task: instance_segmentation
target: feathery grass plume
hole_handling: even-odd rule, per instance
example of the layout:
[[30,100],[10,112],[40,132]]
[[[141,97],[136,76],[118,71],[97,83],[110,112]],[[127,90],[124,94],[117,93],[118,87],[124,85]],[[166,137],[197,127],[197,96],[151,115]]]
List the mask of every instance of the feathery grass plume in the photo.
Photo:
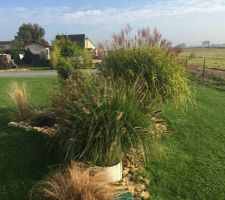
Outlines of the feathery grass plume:
[[99,172],[92,174],[92,168],[87,168],[81,164],[75,163],[65,170],[59,171],[50,175],[46,177],[46,179],[38,184],[31,190],[30,197],[33,200],[75,200],[116,200],[121,193],[122,192],[118,192],[118,188],[115,187],[105,180],[105,173]]
[[12,110],[11,114],[13,119],[19,121],[25,120],[29,118],[31,113],[30,105],[29,104],[30,92],[26,84],[25,83],[21,83],[13,82],[9,85],[8,94],[9,100],[12,105]]
[[141,77],[132,83],[128,84],[122,79],[113,80],[113,78],[94,75],[86,75],[69,81],[65,85],[63,90],[53,98],[52,109],[53,116],[56,118],[59,130],[52,138],[50,147],[55,144],[65,163],[69,163],[73,160],[88,161],[100,166],[112,166],[118,164],[122,158],[123,152],[127,152],[132,148],[146,146],[148,140],[152,139],[151,127],[153,122],[151,113],[152,113],[153,106],[149,104],[150,100],[145,100],[150,97],[147,94],[147,84]]
[[128,26],[118,34],[114,34],[111,40],[99,46],[108,51],[105,55],[102,63],[99,67],[99,70],[106,76],[111,76],[112,72],[115,78],[123,78],[128,84],[136,80],[136,77],[143,76],[148,85],[149,92],[153,98],[158,99],[160,103],[164,103],[165,100],[172,100],[177,107],[185,107],[188,102],[193,102],[193,91],[188,80],[185,69],[179,61],[178,54],[180,51],[179,47],[173,47],[171,42],[163,38],[161,34],[155,29],[152,32],[149,27],[140,29],[136,34],[132,34],[130,25]]

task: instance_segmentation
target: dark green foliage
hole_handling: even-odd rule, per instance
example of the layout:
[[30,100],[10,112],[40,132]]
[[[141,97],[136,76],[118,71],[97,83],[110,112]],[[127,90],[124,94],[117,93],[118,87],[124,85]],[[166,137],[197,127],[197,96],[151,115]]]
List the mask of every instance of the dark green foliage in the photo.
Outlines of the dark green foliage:
[[79,56],[82,50],[80,46],[76,43],[71,41],[71,40],[64,38],[59,38],[61,39],[57,39],[53,41],[53,47],[56,46],[60,49],[60,55],[63,57],[68,57]]
[[71,68],[65,67],[66,66],[62,67],[59,67],[58,71],[57,72],[59,77],[63,80],[69,79],[69,77],[70,77],[72,73]]
[[51,113],[47,111],[41,111],[43,112],[34,113],[34,114],[30,119],[31,126],[44,127],[46,126],[51,127],[55,125],[56,121],[56,120],[52,115],[51,117]]
[[[62,71],[63,69],[61,68],[65,68],[64,72],[65,71],[68,71],[68,67],[72,72],[74,69],[85,68],[90,68],[93,66],[92,61],[91,53],[87,52],[86,50],[81,48],[77,43],[73,42],[66,38],[62,37],[58,39],[56,39],[53,43],[53,53],[52,51],[51,61],[53,68],[58,69]],[[59,72],[60,76],[61,72]]]
[[24,64],[26,64],[36,66],[48,66],[52,65],[50,64],[50,60],[49,60],[44,56],[38,54],[36,55],[32,54],[32,52],[28,49],[26,50],[25,51],[23,60]]
[[23,23],[19,28],[19,32],[18,30],[16,37],[15,35],[15,40],[21,41],[25,44],[27,44],[34,41],[34,40],[39,41],[40,41],[44,38],[45,32],[44,27],[43,29],[40,25],[33,23],[35,24],[29,23],[27,24]]
[[132,147],[139,146],[139,148],[144,148],[146,143],[151,137],[151,127],[152,119],[150,107],[143,102],[146,97],[146,88],[143,80],[138,80],[132,84],[127,85],[123,80],[114,81],[109,78],[90,76],[87,78],[80,76],[73,80],[68,80],[61,92],[53,98],[53,114],[56,119],[60,129],[59,133],[54,136],[53,141],[60,145],[59,151],[63,153],[64,161],[69,163],[73,160],[86,160],[94,163],[94,164],[110,166],[118,163],[122,157],[122,153],[131,149]]
[[26,50],[25,51],[23,61],[25,64],[31,64],[33,62],[34,56],[30,50],[28,49]]

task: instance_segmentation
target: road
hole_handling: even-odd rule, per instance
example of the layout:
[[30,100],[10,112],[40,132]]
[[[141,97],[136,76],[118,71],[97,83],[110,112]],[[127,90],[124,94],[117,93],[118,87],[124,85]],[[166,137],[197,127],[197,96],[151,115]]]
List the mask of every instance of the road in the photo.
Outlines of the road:
[[[0,78],[5,77],[36,77],[56,77],[57,75],[57,70],[41,70],[25,71],[1,71],[0,69]],[[76,69],[77,72],[92,73],[97,73],[97,70],[95,69]]]
[[44,77],[55,76],[56,78],[57,74],[57,71],[55,70],[35,70],[33,71],[5,71],[0,72],[0,78],[3,77]]

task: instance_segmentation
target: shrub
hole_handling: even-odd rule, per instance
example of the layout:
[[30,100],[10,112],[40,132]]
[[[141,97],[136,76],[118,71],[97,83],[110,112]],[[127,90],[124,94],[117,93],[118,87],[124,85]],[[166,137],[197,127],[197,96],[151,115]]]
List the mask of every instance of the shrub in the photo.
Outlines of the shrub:
[[26,64],[32,64],[34,55],[33,56],[32,52],[28,49],[26,50],[25,51],[23,59],[23,62]]
[[142,46],[137,48],[121,49],[109,51],[107,56],[105,58],[100,70],[106,75],[111,73],[112,70],[115,78],[121,77],[127,81],[127,83],[132,82],[140,75],[146,80],[150,94],[151,94],[152,98],[160,97],[161,99],[172,98],[174,102],[178,105],[182,105],[189,101],[191,97],[191,92],[188,79],[186,77],[186,73],[182,65],[178,62],[176,54],[172,53],[169,53],[163,49],[157,46]]
[[20,83],[14,82],[9,85],[8,96],[9,96],[9,100],[11,103],[13,107],[12,106],[12,110],[11,114],[13,119],[19,121],[25,120],[29,118],[31,115],[31,109],[29,103],[30,92],[29,91],[26,84],[24,83]]
[[23,57],[23,62],[26,64],[30,64],[36,66],[50,66],[50,62],[47,58],[47,57],[43,51],[40,55],[38,54],[36,55],[32,54],[32,53],[28,48],[26,51],[25,49],[24,59]]
[[59,60],[61,56],[60,53],[60,47],[56,45],[53,45],[53,50],[51,56],[51,64],[54,69],[57,69],[59,64]]
[[71,72],[75,69],[82,68],[91,68],[93,64],[92,63],[92,59],[91,54],[84,49],[81,48],[77,43],[73,42],[66,38],[60,37],[61,38],[55,40],[53,43],[53,49],[51,61],[52,65],[54,68],[62,70],[62,67],[66,69],[62,71],[68,71],[69,67]]
[[138,30],[138,33],[132,36],[130,26],[123,30],[118,34],[113,36],[112,40],[100,46],[108,50],[103,60],[102,66],[100,64],[100,71],[107,75],[111,75],[112,72],[115,78],[121,78],[125,79],[127,83],[132,82],[138,77],[141,76],[146,80],[150,94],[151,94],[152,98],[160,97],[160,100],[171,99],[178,105],[183,105],[192,99],[191,91],[184,67],[179,63],[177,55],[181,50],[177,47],[172,47],[171,43],[165,39],[164,40],[159,32],[155,29],[152,33],[149,28],[145,28]]
[[81,167],[77,164],[65,170],[54,173],[50,175],[43,181],[36,185],[32,190],[30,195],[31,199],[54,200],[115,200],[119,194],[116,187],[111,185],[104,180],[105,175],[99,172],[93,175],[91,174],[92,168],[87,168]]
[[60,131],[53,137],[52,142],[58,144],[60,148],[59,152],[63,153],[64,162],[69,162],[72,160],[86,160],[98,165],[105,166],[115,165],[121,160],[123,152],[128,151],[133,147],[139,146],[145,148],[145,144],[151,137],[151,127],[152,117],[150,112],[151,108],[145,104],[147,98],[145,81],[139,79],[132,84],[127,84],[122,80],[113,80],[109,78],[101,77],[90,75],[87,79],[87,75],[79,76],[73,80],[68,80],[61,92],[54,97],[53,102],[53,114],[57,121]]

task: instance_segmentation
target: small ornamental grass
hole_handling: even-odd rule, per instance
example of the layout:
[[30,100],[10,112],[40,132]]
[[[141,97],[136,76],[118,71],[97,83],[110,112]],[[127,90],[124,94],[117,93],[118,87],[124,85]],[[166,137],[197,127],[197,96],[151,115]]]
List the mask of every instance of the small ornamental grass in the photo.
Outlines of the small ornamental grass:
[[88,161],[101,166],[111,166],[117,164],[121,160],[123,152],[126,152],[135,147],[147,149],[145,144],[152,138],[151,132],[152,118],[150,105],[145,103],[146,98],[150,98],[147,94],[147,85],[143,79],[138,79],[131,84],[128,84],[121,79],[114,80],[110,78],[106,78],[101,76],[91,75],[87,77],[80,76],[72,80],[67,81],[63,90],[53,98],[53,104],[52,106],[53,114],[56,118],[60,131],[53,136],[52,140],[52,144],[56,143],[60,146],[60,150],[63,154],[64,161],[69,162],[72,160],[77,160]]
[[29,103],[30,93],[30,92],[26,84],[25,83],[21,83],[13,82],[9,85],[8,92],[8,98],[12,106],[11,113],[10,113],[13,120],[20,121],[22,121],[28,119],[31,115],[31,108]]
[[120,194],[115,186],[110,185],[109,183],[105,181],[105,173],[99,172],[93,175],[91,168],[84,168],[82,165],[76,164],[65,170],[58,171],[47,176],[44,181],[41,182],[34,187],[31,192],[30,197],[33,200],[41,200],[39,199],[46,200],[116,200]]

